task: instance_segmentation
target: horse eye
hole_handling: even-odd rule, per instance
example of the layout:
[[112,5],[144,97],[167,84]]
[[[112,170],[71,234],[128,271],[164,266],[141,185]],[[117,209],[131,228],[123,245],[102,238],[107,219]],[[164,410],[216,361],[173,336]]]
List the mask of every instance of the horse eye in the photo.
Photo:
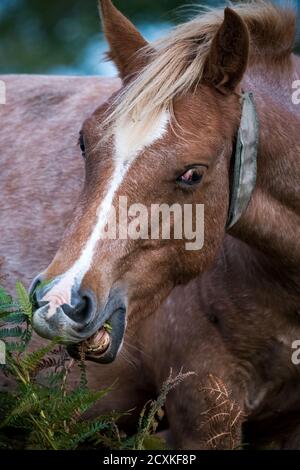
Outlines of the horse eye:
[[85,145],[83,135],[81,132],[79,138],[78,143],[79,145],[83,156],[85,157]]
[[203,175],[203,174],[199,168],[190,168],[184,173],[179,177],[177,178],[177,182],[187,185],[194,185],[200,183],[202,179]]

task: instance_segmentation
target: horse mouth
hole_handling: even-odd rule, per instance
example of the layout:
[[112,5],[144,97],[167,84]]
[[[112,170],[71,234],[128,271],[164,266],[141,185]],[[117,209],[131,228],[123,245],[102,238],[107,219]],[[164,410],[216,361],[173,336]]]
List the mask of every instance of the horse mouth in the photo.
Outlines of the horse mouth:
[[100,358],[108,349],[110,345],[111,341],[111,336],[105,325],[88,339],[82,342],[78,345],[79,352],[81,356],[93,356],[96,358]]
[[67,350],[71,357],[82,360],[87,360],[100,363],[109,363],[114,360],[121,346],[125,331],[126,317],[126,310],[122,308],[114,312],[110,319],[92,335],[88,338],[78,343],[74,343],[67,346]]

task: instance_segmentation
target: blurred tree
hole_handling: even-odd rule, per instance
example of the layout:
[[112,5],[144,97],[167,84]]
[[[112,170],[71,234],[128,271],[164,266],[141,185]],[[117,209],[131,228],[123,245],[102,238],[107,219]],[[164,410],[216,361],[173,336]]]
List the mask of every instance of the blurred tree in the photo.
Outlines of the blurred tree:
[[[112,69],[100,67],[101,55],[105,48],[101,32],[96,0],[0,0],[0,73],[110,73]],[[142,28],[143,32],[150,40],[157,36],[173,23],[186,18],[185,10],[176,10],[179,6],[192,4],[189,0],[115,0],[118,7]],[[220,4],[220,0],[202,0],[201,4],[214,6]]]

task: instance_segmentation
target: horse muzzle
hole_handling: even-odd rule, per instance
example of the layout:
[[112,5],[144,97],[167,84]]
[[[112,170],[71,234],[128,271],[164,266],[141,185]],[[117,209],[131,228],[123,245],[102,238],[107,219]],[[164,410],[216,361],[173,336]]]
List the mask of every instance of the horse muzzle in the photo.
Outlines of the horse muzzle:
[[112,362],[121,348],[126,326],[126,308],[123,296],[119,290],[112,288],[104,308],[99,308],[95,295],[91,291],[72,288],[71,299],[69,303],[63,303],[62,299],[56,302],[47,300],[47,295],[57,283],[57,279],[43,286],[39,278],[32,283],[30,294],[34,302],[33,329],[41,336],[48,339],[58,338],[59,342],[66,345],[70,355],[75,358],[84,358],[95,362],[106,363]]

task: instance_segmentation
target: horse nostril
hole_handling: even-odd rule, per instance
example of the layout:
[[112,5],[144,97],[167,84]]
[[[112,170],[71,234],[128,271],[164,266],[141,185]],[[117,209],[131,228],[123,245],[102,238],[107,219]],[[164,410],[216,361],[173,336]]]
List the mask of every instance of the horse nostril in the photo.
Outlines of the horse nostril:
[[84,312],[86,308],[86,303],[84,299],[81,299],[78,303],[74,305],[70,305],[66,304],[61,305],[61,308],[66,315],[73,320],[77,322],[81,320],[81,316],[82,318],[84,316]]
[[89,292],[84,292],[84,294],[77,293],[72,295],[72,300],[71,305],[65,304],[62,305],[61,308],[65,314],[67,316],[76,323],[84,325],[88,323],[95,312],[95,303],[94,296]]

